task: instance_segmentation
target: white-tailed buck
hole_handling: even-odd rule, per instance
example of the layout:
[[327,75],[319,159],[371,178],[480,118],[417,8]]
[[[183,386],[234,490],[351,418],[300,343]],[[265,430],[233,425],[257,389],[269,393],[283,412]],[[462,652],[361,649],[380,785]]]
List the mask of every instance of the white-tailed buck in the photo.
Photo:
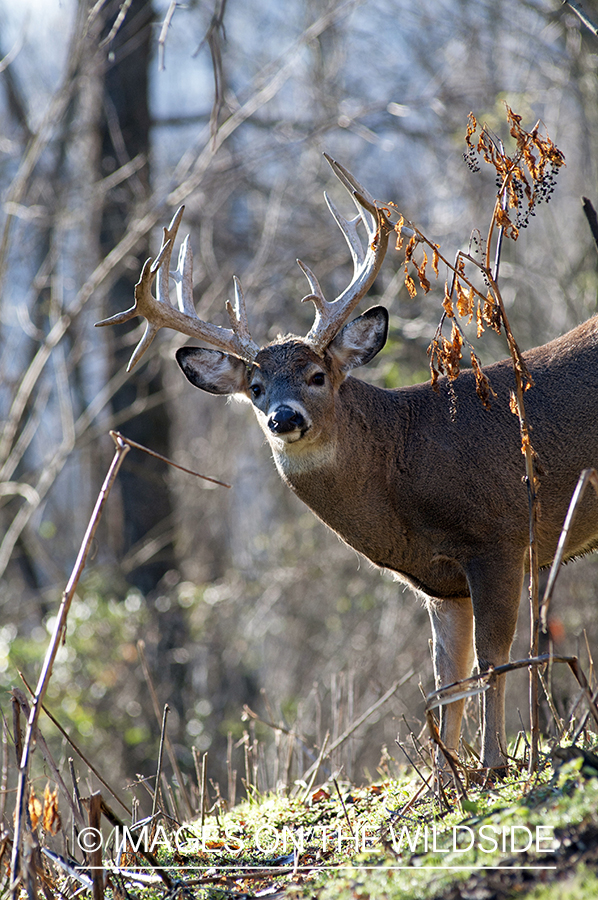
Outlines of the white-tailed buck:
[[[452,382],[440,377],[437,393],[429,383],[393,390],[381,389],[350,376],[350,371],[370,361],[384,347],[389,314],[379,305],[345,325],[353,309],[371,287],[383,261],[392,226],[367,192],[337,163],[331,165],[353,198],[359,214],[349,222],[327,203],[349,246],[354,264],[353,281],[337,299],[327,302],[314,274],[304,265],[315,309],[315,323],[305,338],[286,335],[260,348],[250,337],[242,292],[235,278],[235,305],[227,304],[231,329],[202,322],[196,315],[192,294],[192,258],[187,239],[182,244],[177,271],[169,273],[170,257],[183,209],[174,216],[156,260],[147,260],[135,292],[135,307],[99,324],[120,323],[140,314],[148,319],[147,329],[130,362],[134,365],[160,327],[167,326],[219,349],[182,348],[176,359],[190,383],[210,393],[242,395],[251,402],[282,479],[334,532],[373,563],[392,572],[425,598],[432,623],[435,682],[439,687],[469,676],[475,658],[481,671],[507,662],[514,634],[528,551],[528,502],[518,421],[508,406],[514,379],[511,362],[503,361],[484,369],[497,396],[486,410],[476,395],[474,374],[468,369]],[[525,395],[533,443],[542,466],[537,539],[540,566],[551,563],[571,496],[582,469],[598,466],[598,318],[593,318],[564,336],[524,355],[535,384]],[[504,676],[495,679],[483,697],[482,761],[487,767],[504,764]],[[568,540],[569,558],[598,546],[598,501],[593,494],[585,497]],[[442,710],[441,733],[447,747],[458,749],[463,700]],[[170,303],[169,276],[175,281],[178,309]],[[366,226],[367,242],[363,249],[356,230],[359,224]],[[151,295],[151,284],[157,272],[157,299]]]

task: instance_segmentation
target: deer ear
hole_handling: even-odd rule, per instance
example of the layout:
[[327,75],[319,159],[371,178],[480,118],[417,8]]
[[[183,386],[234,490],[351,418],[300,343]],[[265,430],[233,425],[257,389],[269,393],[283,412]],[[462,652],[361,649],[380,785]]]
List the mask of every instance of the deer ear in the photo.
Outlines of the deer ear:
[[208,349],[183,347],[176,351],[176,359],[186,377],[194,386],[213,394],[232,394],[244,392],[247,387],[246,364],[236,357],[217,351]]
[[368,310],[356,319],[347,324],[343,328],[330,344],[328,349],[340,364],[342,370],[347,372],[372,360],[385,344],[388,331],[388,311],[383,307],[377,306]]

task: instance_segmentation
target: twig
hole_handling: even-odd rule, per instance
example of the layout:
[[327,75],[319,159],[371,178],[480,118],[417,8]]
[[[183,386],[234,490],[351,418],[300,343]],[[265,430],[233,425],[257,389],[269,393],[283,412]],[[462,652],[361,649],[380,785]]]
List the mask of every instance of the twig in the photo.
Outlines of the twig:
[[0,61],[0,75],[9,67],[19,54],[23,46],[23,38],[21,35],[15,42],[10,50]]
[[169,27],[177,6],[177,0],[171,0],[170,4],[161,27],[160,34],[158,40],[158,67],[159,71],[165,71],[165,45]]
[[251,763],[253,754],[253,748],[250,742],[250,737],[248,732],[244,730],[242,742],[244,753],[245,777],[245,786],[248,799],[251,799],[251,795],[250,788],[254,787],[257,791],[257,786],[252,778],[252,771],[253,767]]
[[222,56],[220,42],[221,38],[224,34],[224,14],[227,0],[216,0],[215,9],[207,31],[199,46],[193,55],[197,55],[204,43],[208,43],[212,62],[214,85],[214,100],[210,117],[210,133],[213,139],[218,129],[218,119],[223,103],[223,75]]
[[302,803],[306,801],[312,789],[318,772],[326,751],[328,741],[331,733],[328,730],[325,735],[319,755],[315,765],[312,766],[313,770],[311,777],[306,787],[302,800]]
[[21,723],[21,708],[17,699],[13,694],[12,701],[13,725],[14,740],[17,766],[20,765],[23,751],[23,736],[20,721]]
[[99,49],[102,49],[109,44],[110,44],[118,32],[123,23],[129,8],[131,6],[132,0],[123,0],[119,12],[109,33],[99,44]]
[[200,820],[203,836],[203,829],[205,821],[207,792],[207,764],[208,752],[205,751],[202,758],[201,778],[200,787],[201,792],[200,815]]
[[[156,871],[168,889],[172,889],[172,882],[167,872],[162,869],[158,861],[154,855],[143,847],[143,842],[141,841],[136,851],[147,860]],[[125,827],[122,821],[105,802],[102,798],[101,800],[101,811],[109,823],[114,827],[118,827],[123,835]]]
[[203,475],[180,465],[176,463],[167,457],[130,439],[118,432],[109,432],[114,436],[121,440],[129,446],[142,451],[149,455],[162,461],[169,465],[182,471],[204,480],[227,488],[232,488],[230,484],[223,482],[211,477]]
[[[389,700],[399,688],[405,684],[414,675],[414,670],[410,669],[402,678],[394,683],[389,690],[370,707],[331,744],[328,750],[329,755],[336,749],[381,706]],[[304,774],[304,780],[310,777],[313,771],[314,766],[319,765],[316,761]]]
[[151,815],[153,820],[156,814],[158,805],[158,798],[160,790],[160,784],[162,769],[163,752],[166,735],[166,727],[169,708],[168,704],[165,704],[163,712],[159,750],[155,780],[154,794]]
[[227,769],[228,791],[228,798],[229,808],[235,807],[236,793],[236,783],[237,771],[232,766],[233,741],[232,734],[229,730],[227,737],[227,756],[226,761]]
[[557,729],[558,734],[557,736],[559,741],[564,731],[564,725],[563,721],[559,715],[554,702],[551,691],[542,671],[538,670],[539,679],[545,694],[546,699]]
[[198,812],[200,812],[201,806],[201,790],[202,782],[199,758],[199,753],[196,747],[193,744],[192,748],[192,752],[194,763],[197,785],[197,792],[199,803]]
[[[35,743],[39,748],[45,761],[52,772],[54,778],[61,789],[65,797],[71,808],[75,820],[81,827],[85,824],[82,816],[79,812],[63,779],[44,738],[37,724],[33,731],[33,735]],[[17,688],[12,688],[12,697],[17,700],[26,718],[30,718],[31,710],[25,696],[21,690]]]
[[566,544],[578,507],[582,499],[588,484],[591,483],[598,495],[598,472],[594,469],[584,469],[581,474],[571,499],[565,520],[561,532],[555,555],[550,571],[549,576],[541,606],[540,615],[542,630],[546,633],[548,609],[560,567],[564,557]]
[[562,4],[568,6],[578,17],[583,24],[596,36],[598,36],[598,28],[589,18],[583,9],[573,0],[562,0]]
[[[442,753],[448,764],[451,770],[455,784],[461,800],[467,798],[467,794],[460,778],[457,767],[459,763],[453,751],[445,745],[440,736],[436,722],[431,709],[426,709],[426,718],[430,734],[432,739]],[[441,774],[439,771],[438,784],[442,788],[442,781]]]
[[[426,714],[431,710],[447,704],[480,692],[479,682],[484,683],[497,676],[525,667],[537,667],[549,663],[566,663],[577,680],[588,703],[589,712],[598,725],[598,688],[594,695],[590,689],[586,678],[576,656],[555,656],[551,654],[545,654],[533,658],[523,659],[510,662],[471,676],[458,682],[443,687],[429,694],[426,699]],[[486,689],[487,685],[481,689]]]
[[428,783],[425,780],[418,788],[412,796],[402,808],[399,812],[394,814],[399,819],[405,816],[409,812],[413,805],[425,790],[429,787]]
[[[81,802],[76,772],[75,771],[73,758],[69,756],[68,760],[69,770],[73,787],[73,801],[77,808],[77,809],[83,821],[83,809]],[[75,820],[73,816],[72,827],[72,846],[71,853],[74,855],[76,845],[77,829]]]
[[582,201],[582,207],[590,228],[594,240],[598,249],[598,219],[595,208],[589,198],[583,196]]
[[[404,755],[409,763],[422,781],[422,788],[432,789],[431,779],[427,778],[420,770],[414,761],[412,760],[403,743],[396,738],[395,742]],[[419,793],[419,790],[416,795],[416,797]],[[411,804],[414,798],[412,798]]]
[[[90,866],[93,885],[92,896],[94,900],[103,900],[104,896],[104,884],[102,862],[102,845],[100,840],[96,840],[94,848],[90,852]],[[89,809],[88,813],[90,833],[96,837],[101,834],[101,806],[102,800],[100,792],[94,792],[89,799]]]
[[[576,744],[586,726],[590,713],[591,706],[581,718],[580,722],[572,737],[572,745]],[[591,696],[591,704],[595,706],[598,701],[598,687]],[[582,687],[580,699],[582,696],[587,698],[586,692]],[[574,713],[578,704],[579,699],[574,706]]]
[[11,863],[11,891],[13,898],[17,898],[20,875],[20,846],[25,815],[26,790],[32,744],[45,693],[51,676],[53,664],[60,645],[65,636],[67,616],[105,505],[121,465],[130,447],[113,434],[116,450],[110,467],[99,494],[86,531],[71,575],[65,589],[51,640],[38,681],[29,718],[18,775],[13,848]]
[[8,728],[6,720],[2,715],[2,771],[0,787],[0,823],[4,822],[8,776]]
[[[159,724],[162,722],[162,713],[145,654],[145,645],[143,641],[137,641],[137,648],[142,669],[149,690],[156,719]],[[182,776],[172,744],[166,733],[164,740],[170,763],[180,788],[181,794],[185,807],[185,813],[189,818],[193,818],[193,811],[190,800],[186,791]]]
[[[284,777],[284,783],[287,790],[290,782],[290,776],[292,763],[292,759],[296,738],[295,723],[288,735],[287,751],[286,755]],[[311,771],[311,769],[306,773],[304,773],[304,780],[308,777]]]
[[52,863],[65,871],[69,877],[78,881],[88,889],[93,889],[93,880],[84,872],[80,871],[79,867],[75,866],[58,854],[46,847],[41,846],[41,853],[49,859]]
[[341,803],[344,814],[346,820],[352,837],[355,837],[353,828],[350,820],[348,814],[346,806],[344,801],[336,778],[332,778],[333,782],[335,786],[339,799]]
[[[42,704],[41,709],[63,736],[80,758],[123,809],[128,813],[128,808],[111,787],[100,774],[97,769],[85,755],[44,704]],[[33,690],[28,683],[22,672],[18,673],[30,694],[34,696]]]

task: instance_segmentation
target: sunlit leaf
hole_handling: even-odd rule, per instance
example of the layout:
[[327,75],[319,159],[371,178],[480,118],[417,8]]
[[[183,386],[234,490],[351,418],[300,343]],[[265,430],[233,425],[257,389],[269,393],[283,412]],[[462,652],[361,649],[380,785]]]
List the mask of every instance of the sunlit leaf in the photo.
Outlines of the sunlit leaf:
[[41,818],[43,808],[42,803],[36,796],[33,787],[32,787],[30,792],[28,804],[29,814],[31,822],[31,826],[32,830],[35,830]]
[[61,819],[58,807],[58,800],[57,787],[52,792],[48,783],[47,783],[44,791],[43,824],[44,830],[52,835],[56,835],[61,828]]

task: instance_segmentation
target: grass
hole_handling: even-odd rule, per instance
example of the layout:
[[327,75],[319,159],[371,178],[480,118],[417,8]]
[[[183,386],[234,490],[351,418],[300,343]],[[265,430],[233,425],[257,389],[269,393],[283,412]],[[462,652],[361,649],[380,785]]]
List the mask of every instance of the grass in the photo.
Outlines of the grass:
[[[484,788],[470,788],[464,805],[449,791],[450,809],[441,809],[434,796],[420,795],[421,781],[409,770],[402,777],[358,788],[339,781],[327,782],[303,797],[255,793],[232,809],[207,817],[203,830],[197,821],[178,831],[163,828],[156,835],[153,849],[181,891],[186,886],[198,899],[259,896],[310,897],[319,900],[367,898],[379,900],[421,900],[467,896],[545,900],[563,896],[584,898],[597,897],[598,880],[593,870],[598,859],[598,773],[579,756],[554,769],[547,760],[541,774],[530,781],[527,775],[514,769],[505,780]],[[148,899],[156,895],[157,886],[142,887],[131,868],[125,876],[111,876],[112,889],[128,884],[129,895]]]

